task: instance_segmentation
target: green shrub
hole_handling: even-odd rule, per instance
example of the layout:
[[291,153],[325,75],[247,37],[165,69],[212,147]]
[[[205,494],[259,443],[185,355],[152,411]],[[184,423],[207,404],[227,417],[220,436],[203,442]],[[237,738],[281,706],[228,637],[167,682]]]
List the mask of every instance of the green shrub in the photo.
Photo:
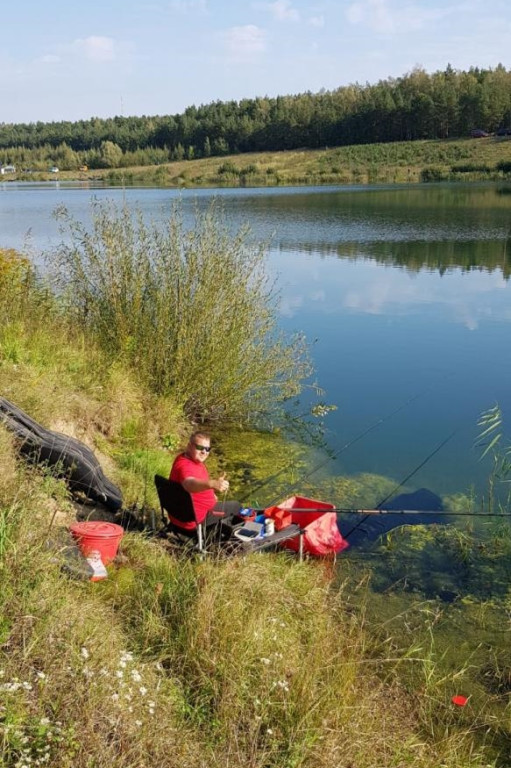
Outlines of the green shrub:
[[465,162],[467,163],[462,163],[456,164],[451,167],[451,171],[454,173],[472,173],[476,172],[483,173],[491,173],[492,169],[488,164]]
[[53,252],[54,277],[73,323],[87,331],[110,357],[127,363],[156,394],[171,394],[189,417],[197,421],[249,423],[269,414],[276,404],[300,392],[300,380],[310,372],[304,338],[287,339],[277,332],[278,296],[266,273],[264,248],[248,244],[246,229],[232,236],[217,216],[215,205],[205,214],[197,214],[194,229],[185,232],[179,210],[175,209],[163,226],[145,224],[140,213],[95,201],[92,206],[92,228],[88,229],[62,208],[57,213],[70,237]]
[[448,179],[449,171],[442,167],[438,166],[427,166],[422,169],[420,174],[420,178],[421,182],[429,182],[444,181]]
[[240,174],[240,171],[236,165],[231,161],[226,161],[219,166],[218,171],[218,175],[237,176]]
[[502,172],[505,173],[511,173],[511,161],[507,160],[503,160],[503,161],[498,162],[496,166],[497,170]]

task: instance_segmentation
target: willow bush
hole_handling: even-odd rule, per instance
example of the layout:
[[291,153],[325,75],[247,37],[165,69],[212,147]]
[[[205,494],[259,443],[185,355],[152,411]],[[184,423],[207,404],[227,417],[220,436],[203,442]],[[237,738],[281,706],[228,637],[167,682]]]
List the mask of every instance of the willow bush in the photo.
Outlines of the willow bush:
[[145,222],[140,211],[93,201],[90,227],[74,219],[64,207],[55,213],[62,223],[63,241],[50,255],[54,279],[74,321],[92,335],[110,357],[124,361],[157,394],[172,395],[191,419],[200,422],[234,421],[240,424],[259,421],[278,404],[300,392],[302,379],[311,372],[307,349],[303,336],[285,337],[277,328],[278,293],[265,270],[265,248],[250,244],[246,227],[231,235],[215,203],[205,214],[196,212],[193,230],[185,229],[180,208],[175,206],[164,223]]

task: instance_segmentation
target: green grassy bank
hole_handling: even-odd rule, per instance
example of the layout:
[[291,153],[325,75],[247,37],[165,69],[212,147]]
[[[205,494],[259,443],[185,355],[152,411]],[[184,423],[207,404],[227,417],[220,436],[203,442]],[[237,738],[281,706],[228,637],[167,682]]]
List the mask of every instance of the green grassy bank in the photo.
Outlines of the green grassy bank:
[[177,187],[235,187],[252,186],[345,184],[410,183],[425,181],[457,181],[498,180],[509,178],[511,171],[511,137],[491,137],[476,139],[436,140],[359,145],[317,150],[299,150],[235,155],[174,162],[158,165],[87,171],[61,171],[57,173],[37,173],[13,175],[4,179],[41,180],[54,180],[104,181],[111,184],[126,184]]
[[[300,562],[282,553],[235,559],[196,560],[169,549],[163,541],[143,533],[127,533],[106,581],[95,583],[73,577],[66,554],[67,528],[78,512],[62,481],[40,468],[27,466],[18,456],[12,436],[0,426],[0,763],[8,768],[48,765],[57,768],[195,768],[213,766],[268,768],[401,768],[451,768],[508,765],[511,713],[506,675],[511,666],[504,659],[494,666],[496,690],[480,690],[464,709],[453,705],[450,698],[470,683],[470,657],[447,667],[433,632],[442,612],[420,598],[413,611],[399,603],[386,584],[393,620],[375,613],[366,577],[351,560]],[[0,262],[0,391],[46,427],[75,436],[93,448],[108,475],[122,488],[126,504],[157,505],[150,475],[168,471],[172,456],[190,429],[185,398],[175,389],[157,386],[133,351],[134,328],[121,326],[123,301],[130,292],[116,294],[119,334],[112,337],[113,317],[89,312],[77,324],[75,303],[56,298],[48,286],[37,281],[28,263],[5,251]],[[268,472],[268,460],[276,471],[290,458],[278,446],[279,435],[263,435],[265,450],[246,449],[246,432],[244,462],[233,463],[233,493]],[[356,489],[348,479],[336,479],[336,498],[353,498]],[[445,549],[458,558],[467,551],[447,537]],[[221,450],[211,457],[213,471],[226,459]],[[484,603],[474,599],[474,612],[483,613]]]
[[[432,648],[398,648],[383,623],[368,622],[363,605],[354,610],[348,590],[349,565],[340,580],[330,562],[299,562],[283,554],[229,560],[197,561],[166,550],[164,543],[136,532],[125,535],[119,560],[110,569],[109,580],[95,584],[74,579],[67,573],[61,535],[77,514],[62,482],[19,461],[11,436],[0,430],[0,689],[0,753],[3,766],[129,767],[184,766],[431,766],[481,766],[491,764],[491,753],[483,745],[489,722],[480,706],[459,711],[450,703],[451,692],[458,690],[460,671],[444,674]],[[108,473],[131,499],[140,477],[121,460],[131,442],[133,412],[142,411],[156,435],[163,424],[176,436],[184,425],[161,400],[156,409],[121,368],[95,375],[86,349],[68,345],[65,337],[42,327],[35,336],[18,335],[18,362],[8,359],[2,334],[1,391],[46,425],[74,434],[94,447]],[[160,456],[162,467],[171,461],[154,435],[152,456]]]

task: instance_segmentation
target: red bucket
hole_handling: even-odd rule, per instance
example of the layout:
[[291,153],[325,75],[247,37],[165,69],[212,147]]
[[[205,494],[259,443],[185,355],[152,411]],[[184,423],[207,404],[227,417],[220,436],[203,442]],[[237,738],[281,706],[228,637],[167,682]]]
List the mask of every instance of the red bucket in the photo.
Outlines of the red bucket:
[[70,526],[70,530],[84,556],[87,557],[94,552],[99,552],[103,564],[109,564],[116,556],[118,551],[119,545],[124,533],[122,526],[112,523],[97,521],[90,521],[88,522],[78,522]]

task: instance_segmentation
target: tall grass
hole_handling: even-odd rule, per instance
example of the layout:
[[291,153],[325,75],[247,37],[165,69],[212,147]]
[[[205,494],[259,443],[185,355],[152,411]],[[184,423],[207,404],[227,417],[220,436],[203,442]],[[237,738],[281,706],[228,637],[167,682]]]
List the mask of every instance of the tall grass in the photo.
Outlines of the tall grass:
[[123,361],[156,393],[171,394],[193,421],[253,422],[268,414],[276,404],[296,395],[310,369],[304,338],[286,339],[277,329],[278,296],[266,273],[263,247],[249,245],[245,229],[231,236],[214,206],[205,214],[197,214],[194,228],[187,232],[177,208],[163,225],[147,224],[140,213],[134,215],[126,208],[95,202],[92,207],[92,226],[90,231],[63,209],[58,212],[68,239],[61,244],[51,259],[57,284],[68,302],[68,310],[78,325],[88,331],[110,358]]
[[[469,717],[461,724],[449,715],[442,692],[429,683],[425,697],[413,696],[400,684],[396,672],[400,662],[387,643],[372,639],[363,614],[346,609],[343,589],[333,590],[331,565],[304,563],[273,555],[221,561],[195,561],[172,556],[157,543],[133,534],[124,537],[120,562],[110,568],[109,580],[96,584],[66,577],[64,553],[47,548],[48,522],[43,510],[44,490],[37,474],[18,474],[17,503],[0,507],[8,519],[9,535],[4,541],[2,560],[0,675],[0,763],[8,768],[50,765],[54,768],[170,768],[216,766],[267,768],[364,768],[405,766],[428,768],[490,765],[482,750],[474,748]],[[416,655],[418,685],[431,679],[431,662]],[[447,721],[440,735],[432,726],[432,721]]]

